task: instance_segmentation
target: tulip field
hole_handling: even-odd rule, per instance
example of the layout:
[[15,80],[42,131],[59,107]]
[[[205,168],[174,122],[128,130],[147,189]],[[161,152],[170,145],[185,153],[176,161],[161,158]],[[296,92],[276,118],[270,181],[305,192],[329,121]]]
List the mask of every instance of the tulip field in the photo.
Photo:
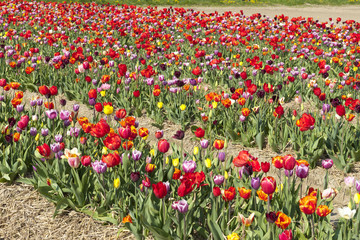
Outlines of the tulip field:
[[[273,19],[260,14],[247,15],[242,12],[208,13],[176,7],[162,8],[88,3],[44,2],[12,0],[0,3],[0,181],[7,185],[19,183],[30,185],[55,206],[54,216],[71,209],[88,215],[107,224],[120,225],[130,231],[135,239],[281,239],[359,239],[360,225],[360,147],[360,22],[334,17],[324,22],[311,18],[276,15]],[[342,178],[340,186],[335,185],[329,171],[335,172]],[[271,156],[261,157],[257,154],[266,150]]]

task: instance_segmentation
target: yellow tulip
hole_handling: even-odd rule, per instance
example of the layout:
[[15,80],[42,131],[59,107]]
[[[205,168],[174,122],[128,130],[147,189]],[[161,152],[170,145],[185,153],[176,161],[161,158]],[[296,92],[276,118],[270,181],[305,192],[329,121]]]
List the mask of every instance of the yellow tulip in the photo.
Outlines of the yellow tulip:
[[115,178],[117,179],[114,179],[114,188],[117,188],[115,189],[119,188],[120,183],[120,179],[119,178]]
[[360,194],[359,193],[355,193],[354,197],[354,201],[357,205],[358,204],[360,203]]
[[227,236],[227,240],[240,240],[240,238],[238,234],[234,232],[234,233],[231,234]]
[[180,107],[181,111],[184,111],[186,109],[186,105],[184,104],[183,103]]
[[229,172],[225,171],[224,176],[225,179],[228,179],[228,173]]
[[155,156],[155,150],[153,149],[150,150],[150,155]]
[[172,163],[174,167],[177,167],[179,164],[179,160],[177,157],[176,159],[172,159]]
[[36,143],[38,140],[39,142],[40,134],[39,133],[38,133],[35,138]]
[[161,108],[162,110],[163,104],[162,102],[158,102],[157,105],[157,106],[160,110]]
[[100,94],[103,98],[106,94],[106,92],[105,91],[101,91]]
[[218,102],[212,102],[212,106],[215,110],[216,109],[218,104],[216,103]]
[[107,147],[104,146],[102,150],[102,154],[104,155],[108,153],[108,151]]
[[197,147],[194,147],[194,152],[193,150],[194,155],[197,155],[199,152],[199,147],[195,146]]
[[205,160],[205,166],[208,168],[210,168],[212,164],[211,160],[208,158]]
[[103,110],[106,115],[109,115],[113,113],[114,108],[113,107],[109,105],[105,105]]
[[169,157],[166,157],[166,164],[169,164]]

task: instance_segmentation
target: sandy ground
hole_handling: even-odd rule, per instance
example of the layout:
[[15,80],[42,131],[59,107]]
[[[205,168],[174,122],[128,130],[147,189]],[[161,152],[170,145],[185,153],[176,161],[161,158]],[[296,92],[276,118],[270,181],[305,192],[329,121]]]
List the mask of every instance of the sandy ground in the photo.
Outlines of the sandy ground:
[[[95,221],[83,214],[72,211],[64,213],[54,218],[52,217],[55,207],[45,199],[31,187],[22,184],[18,185],[12,185],[0,184],[0,240],[5,239],[133,239],[130,233],[125,231],[118,234],[120,226],[104,225],[103,223]],[[250,15],[254,13],[259,13],[273,17],[278,14],[283,14],[292,17],[313,17],[322,21],[327,21],[329,17],[355,20],[360,21],[360,6],[332,7],[306,6],[308,7],[231,7],[227,8],[221,7],[193,7],[193,9],[204,11],[208,13],[215,11],[222,12],[229,11],[238,12],[242,9],[246,15]],[[334,209],[347,205],[349,197],[345,192],[343,186],[344,173],[332,167],[329,172],[329,176],[330,182],[329,187],[339,188],[340,192],[334,201]],[[260,150],[253,148],[246,148],[242,146],[229,144],[229,148],[226,153],[230,155],[235,155],[242,150],[247,150],[261,161],[271,161],[271,157],[278,155],[268,149]],[[322,189],[325,173],[324,169],[318,167],[310,172],[309,178],[304,183],[313,187]],[[151,119],[143,117],[139,119],[141,127],[148,127],[151,133],[150,141],[153,145],[156,140],[152,135],[157,129],[151,125]],[[165,123],[164,132],[164,137],[173,141],[171,138],[179,127],[171,123]],[[187,130],[185,140],[185,146],[186,150],[191,151],[195,143],[190,139],[192,134]],[[91,116],[91,112],[85,105],[81,104],[79,116]],[[37,94],[32,93],[26,93],[24,97],[25,102]],[[360,171],[359,164],[356,164],[354,173],[348,175],[355,176]],[[66,108],[71,109],[74,102],[69,101]],[[332,213],[334,219],[336,219],[337,210]],[[293,152],[287,151],[281,155]]]
[[207,13],[216,12],[223,13],[227,11],[238,12],[242,9],[246,16],[251,15],[257,13],[268,16],[272,18],[276,15],[280,15],[283,14],[290,17],[297,17],[301,16],[306,18],[309,17],[322,21],[329,21],[329,18],[333,18],[333,22],[338,16],[343,20],[351,20],[360,21],[360,6],[328,6],[308,5],[299,7],[277,6],[266,7],[268,6],[258,7],[247,6],[231,7],[183,7],[186,8],[191,8],[198,11],[203,11]]

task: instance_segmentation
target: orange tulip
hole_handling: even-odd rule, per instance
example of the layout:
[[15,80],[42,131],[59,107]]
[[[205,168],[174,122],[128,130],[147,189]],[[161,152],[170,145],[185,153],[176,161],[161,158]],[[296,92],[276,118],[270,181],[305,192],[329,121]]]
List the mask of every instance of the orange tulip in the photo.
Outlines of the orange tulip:
[[275,223],[278,227],[282,229],[286,229],[290,224],[291,222],[291,218],[289,217],[285,214],[281,212],[277,212],[277,214],[276,214],[278,217]]
[[309,195],[308,195],[299,200],[299,204],[300,210],[304,213],[309,215],[314,213],[316,209],[317,202],[317,198],[313,196]]
[[132,219],[130,215],[127,215],[127,216],[123,218],[122,223],[132,223]]
[[[268,201],[268,195],[265,193],[264,193],[261,189],[257,191],[257,194],[260,200],[262,200],[266,202]],[[270,201],[272,198],[272,193],[270,196]]]
[[238,189],[240,196],[241,197],[245,199],[249,199],[251,195],[251,189],[247,189],[243,187],[239,188]]
[[329,209],[328,206],[324,205],[319,205],[317,208],[316,212],[318,216],[322,217],[326,217],[329,213],[331,213],[332,210]]

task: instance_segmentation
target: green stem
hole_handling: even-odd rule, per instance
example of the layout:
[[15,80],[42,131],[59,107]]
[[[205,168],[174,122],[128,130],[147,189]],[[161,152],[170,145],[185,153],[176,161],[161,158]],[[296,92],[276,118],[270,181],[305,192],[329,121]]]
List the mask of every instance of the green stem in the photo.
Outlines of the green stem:
[[184,233],[183,240],[186,240],[187,230],[186,215],[186,213],[184,213]]

